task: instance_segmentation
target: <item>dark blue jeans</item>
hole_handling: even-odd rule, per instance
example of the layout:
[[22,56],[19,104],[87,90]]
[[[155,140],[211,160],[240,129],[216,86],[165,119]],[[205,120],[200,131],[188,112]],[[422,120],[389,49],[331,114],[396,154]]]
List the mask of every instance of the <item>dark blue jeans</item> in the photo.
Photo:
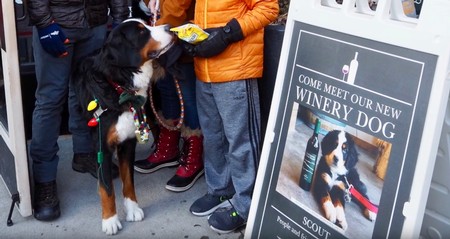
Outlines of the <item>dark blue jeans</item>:
[[[179,81],[180,88],[183,96],[185,112],[184,125],[192,129],[198,129],[200,128],[196,103],[196,78],[193,63],[184,63],[186,64],[181,64],[181,68],[184,75],[185,79]],[[170,74],[166,74],[166,78],[161,80],[157,81],[157,86],[159,90],[161,99],[161,110],[164,118],[169,119],[175,120],[180,118],[180,104],[175,85],[173,78]]]
[[74,92],[70,85],[70,76],[73,68],[81,58],[89,54],[103,45],[106,35],[107,29],[105,24],[94,28],[76,29],[61,29],[71,42],[67,47],[69,55],[63,58],[56,58],[44,51],[40,43],[36,28],[33,28],[33,45],[37,83],[37,87],[35,95],[36,99],[32,122],[32,137],[30,145],[30,153],[33,163],[33,173],[34,181],[38,183],[48,182],[56,179],[57,172],[57,168],[59,160],[58,154],[59,148],[57,141],[59,135],[62,116],[62,112],[66,102],[68,102],[69,116],[69,129],[72,134],[73,148],[73,153],[89,153],[94,151],[93,146],[86,120],[81,117],[80,112],[81,107],[88,107],[79,105]]

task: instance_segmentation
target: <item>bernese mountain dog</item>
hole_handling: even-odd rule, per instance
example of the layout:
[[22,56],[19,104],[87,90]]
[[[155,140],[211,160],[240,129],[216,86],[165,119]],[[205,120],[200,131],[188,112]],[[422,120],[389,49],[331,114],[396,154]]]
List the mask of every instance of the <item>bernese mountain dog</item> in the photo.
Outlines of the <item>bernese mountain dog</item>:
[[358,153],[352,136],[344,131],[340,130],[334,130],[327,133],[321,142],[321,147],[322,155],[317,166],[314,178],[314,183],[312,188],[312,192],[317,203],[320,206],[325,218],[342,228],[344,231],[348,228],[348,224],[346,218],[344,210],[346,201],[352,200],[359,204],[364,215],[367,219],[373,221],[376,217],[376,213],[370,210],[351,195],[349,189],[351,186],[361,195],[368,200],[367,193],[367,189],[365,185],[360,179],[356,166],[358,159]]
[[144,217],[144,212],[138,205],[134,187],[133,168],[137,140],[145,141],[148,134],[148,128],[145,123],[146,119],[143,105],[145,104],[150,80],[153,74],[152,61],[168,50],[173,44],[175,38],[167,25],[151,27],[139,19],[128,19],[114,28],[108,36],[103,47],[96,53],[80,62],[75,71],[73,77],[74,88],[87,123],[92,127],[92,134],[98,153],[98,186],[102,209],[102,230],[109,235],[116,234],[122,227],[116,211],[112,172],[113,158],[116,154],[118,160],[120,176],[123,184],[123,195],[127,221],[141,221]]

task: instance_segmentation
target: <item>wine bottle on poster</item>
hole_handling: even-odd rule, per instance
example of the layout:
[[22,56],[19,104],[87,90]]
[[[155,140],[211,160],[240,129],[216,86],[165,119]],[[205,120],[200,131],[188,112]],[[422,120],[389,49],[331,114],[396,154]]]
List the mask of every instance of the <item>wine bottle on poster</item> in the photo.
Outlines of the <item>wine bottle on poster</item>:
[[350,63],[348,75],[347,82],[348,84],[352,84],[353,85],[355,81],[356,75],[358,68],[358,64],[359,64],[357,59],[358,55],[358,51],[357,53],[356,51],[354,59],[352,59]]
[[300,176],[300,180],[299,185],[303,190],[308,191],[310,190],[311,186],[314,176],[315,168],[318,156],[319,150],[319,141],[318,136],[320,129],[320,122],[319,118],[316,118],[315,126],[313,135],[309,138],[307,143],[302,169]]

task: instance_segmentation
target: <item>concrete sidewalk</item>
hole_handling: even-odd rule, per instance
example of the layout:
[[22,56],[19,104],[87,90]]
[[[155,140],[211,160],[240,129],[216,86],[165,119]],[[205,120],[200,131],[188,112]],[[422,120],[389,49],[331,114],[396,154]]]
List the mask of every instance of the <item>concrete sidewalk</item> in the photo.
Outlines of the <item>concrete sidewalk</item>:
[[[135,171],[135,185],[139,204],[143,209],[146,217],[140,222],[126,222],[120,180],[115,179],[116,202],[119,217],[123,227],[119,233],[112,237],[103,233],[101,229],[101,210],[99,197],[97,191],[97,181],[89,174],[80,174],[71,169],[72,149],[71,136],[60,136],[59,141],[60,150],[59,154],[60,159],[57,182],[62,216],[58,220],[51,222],[43,222],[35,220],[33,216],[23,218],[15,208],[12,216],[13,226],[8,227],[6,223],[11,203],[11,197],[4,184],[0,182],[0,238],[79,238],[128,238],[132,239],[147,238],[175,239],[173,238],[205,239],[209,238],[226,239],[243,238],[245,227],[231,234],[219,234],[209,228],[206,217],[196,217],[189,212],[190,205],[198,198],[206,193],[205,177],[201,177],[191,189],[185,192],[175,193],[165,189],[166,182],[174,175],[176,167],[163,169],[151,174],[140,174]],[[145,158],[150,152],[150,143],[137,146],[137,159]]]

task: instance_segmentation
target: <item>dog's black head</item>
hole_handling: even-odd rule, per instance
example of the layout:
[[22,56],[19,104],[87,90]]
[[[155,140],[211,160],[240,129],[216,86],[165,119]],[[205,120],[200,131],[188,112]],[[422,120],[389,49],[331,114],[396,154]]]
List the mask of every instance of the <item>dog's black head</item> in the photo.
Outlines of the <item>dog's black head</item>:
[[96,97],[103,108],[108,108],[110,111],[114,109],[121,110],[121,106],[118,99],[120,94],[117,90],[116,84],[127,90],[132,91],[144,90],[147,86],[153,74],[152,63],[154,59],[168,50],[173,44],[175,38],[173,34],[169,31],[169,27],[164,25],[156,27],[151,27],[147,25],[140,19],[128,19],[114,28],[110,33],[102,48],[98,51],[80,61],[75,69],[73,76],[73,80],[77,95],[81,100],[80,104],[84,106],[88,104],[92,97]]
[[173,44],[175,37],[169,30],[168,25],[163,25],[155,27],[149,27],[142,19],[134,19],[129,19],[120,24],[112,30],[107,39],[103,48],[104,60],[111,65],[121,67],[139,67],[147,61],[158,57],[169,49]]
[[354,142],[351,135],[343,131],[339,130],[334,130],[327,133],[327,134],[323,139],[321,143],[322,154],[328,166],[330,167],[331,171],[339,175],[343,175],[347,173],[349,169],[355,167],[358,160],[358,154],[356,150]]

